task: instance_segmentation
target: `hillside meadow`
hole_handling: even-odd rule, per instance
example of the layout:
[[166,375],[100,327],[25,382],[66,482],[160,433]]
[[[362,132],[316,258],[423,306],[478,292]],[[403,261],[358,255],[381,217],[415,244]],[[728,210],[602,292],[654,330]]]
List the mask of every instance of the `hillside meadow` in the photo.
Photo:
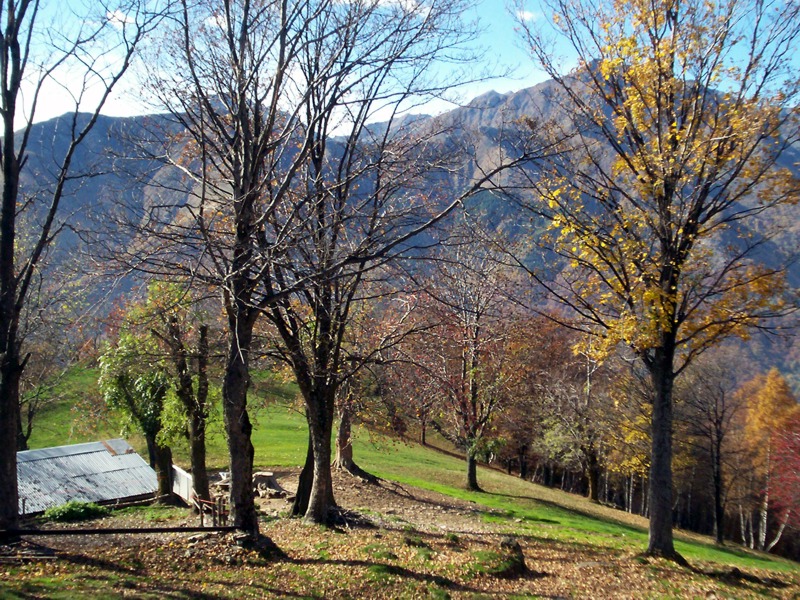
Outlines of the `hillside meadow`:
[[[354,444],[356,462],[382,480],[375,485],[338,473],[334,488],[342,511],[336,527],[322,528],[284,517],[289,504],[280,499],[260,502],[262,531],[276,546],[240,547],[232,535],[199,536],[188,534],[41,537],[24,539],[23,547],[0,555],[0,598],[83,598],[87,597],[184,598],[493,598],[800,598],[800,564],[730,545],[718,547],[709,538],[677,531],[677,548],[692,566],[688,568],[638,555],[646,547],[647,523],[642,518],[515,478],[485,467],[478,470],[482,493],[463,490],[464,463],[451,453],[358,430]],[[307,432],[291,385],[260,380],[254,393],[256,466],[274,470],[281,484],[291,491],[304,458]],[[120,436],[122,423],[98,409],[89,423],[72,406],[87,408],[96,392],[92,370],[76,370],[63,384],[61,399],[42,414],[31,440],[32,448]],[[197,524],[197,519],[186,509],[149,507],[117,511],[87,526],[124,527]],[[510,535],[520,543],[528,570],[512,577],[498,576],[499,540]],[[225,449],[218,418],[209,442],[209,468],[225,469]],[[186,466],[186,451],[176,447],[176,462]],[[142,447],[137,436],[128,436],[135,446]]]

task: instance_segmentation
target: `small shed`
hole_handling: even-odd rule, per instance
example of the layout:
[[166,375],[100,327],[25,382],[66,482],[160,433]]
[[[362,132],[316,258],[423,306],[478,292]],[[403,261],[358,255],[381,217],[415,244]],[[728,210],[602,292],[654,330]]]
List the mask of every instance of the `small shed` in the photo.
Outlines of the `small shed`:
[[116,439],[106,441],[94,442],[17,452],[17,468],[19,492],[19,514],[26,515],[40,513],[51,507],[64,504],[71,500],[102,503],[143,499],[155,494],[158,486],[155,472],[133,449],[124,439]]

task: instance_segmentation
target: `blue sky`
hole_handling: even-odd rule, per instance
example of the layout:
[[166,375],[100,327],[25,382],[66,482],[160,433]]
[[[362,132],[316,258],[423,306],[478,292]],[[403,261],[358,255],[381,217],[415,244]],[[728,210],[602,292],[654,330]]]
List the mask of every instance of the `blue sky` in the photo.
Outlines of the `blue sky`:
[[[505,0],[476,0],[476,6],[464,17],[467,21],[478,18],[482,32],[477,42],[486,52],[486,56],[495,66],[494,73],[508,72],[510,76],[495,78],[463,86],[456,91],[458,100],[465,102],[490,90],[506,93],[532,86],[545,78],[522,49],[519,36],[515,32],[516,22]],[[103,112],[108,115],[123,116],[148,112],[147,107],[141,104],[137,87],[129,78],[129,83],[110,99]],[[54,87],[42,95],[35,120],[40,121],[57,116],[70,109],[64,102],[64,90]],[[426,107],[424,112],[435,113],[452,109],[453,105],[441,101]],[[89,0],[69,0],[68,5],[73,2],[79,5]],[[529,17],[535,17],[532,10]]]
[[[544,73],[536,69],[528,54],[523,50],[520,36],[516,33],[517,23],[516,18],[505,0],[481,0],[476,7],[476,14],[483,29],[479,42],[487,51],[489,57],[498,61],[501,66],[512,70],[512,76],[493,80],[479,85],[480,93],[491,89],[503,93],[529,87],[545,79]],[[525,16],[529,19],[536,19],[535,3],[530,3]]]

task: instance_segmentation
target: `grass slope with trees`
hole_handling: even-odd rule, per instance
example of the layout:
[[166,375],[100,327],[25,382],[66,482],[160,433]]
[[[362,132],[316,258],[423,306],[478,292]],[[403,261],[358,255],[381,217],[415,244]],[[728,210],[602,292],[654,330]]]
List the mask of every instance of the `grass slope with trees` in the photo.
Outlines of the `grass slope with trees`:
[[[691,568],[639,555],[647,539],[646,519],[480,466],[482,493],[463,489],[463,460],[447,451],[446,441],[431,435],[429,447],[356,428],[353,452],[364,469],[383,479],[378,485],[341,473],[333,479],[343,511],[337,526],[323,527],[285,518],[291,505],[280,499],[259,504],[260,527],[277,543],[278,552],[239,548],[231,537],[184,534],[42,538],[28,539],[30,555],[8,559],[0,577],[0,594],[12,598],[77,598],[101,592],[108,597],[189,597],[204,598],[297,596],[302,597],[470,598],[493,597],[666,597],[791,598],[800,592],[800,568],[796,563],[736,546],[720,547],[710,538],[678,530],[675,547],[692,564]],[[256,468],[274,468],[282,484],[292,488],[303,460],[307,431],[304,417],[297,407],[295,386],[277,383],[264,374],[257,378],[253,438]],[[31,441],[33,447],[118,436],[121,423],[99,414],[91,430],[64,426],[77,421],[73,395],[96,396],[96,371],[75,369],[64,383],[64,398],[44,413]],[[117,511],[87,526],[112,527],[196,524],[198,518],[182,508],[149,507]],[[492,574],[497,565],[499,540],[506,535],[514,536],[522,545],[527,571],[512,578]],[[209,426],[208,461],[210,469],[225,469],[227,456],[219,417]],[[189,449],[175,446],[175,459],[186,467]],[[144,441],[134,437],[133,442],[144,451]]]

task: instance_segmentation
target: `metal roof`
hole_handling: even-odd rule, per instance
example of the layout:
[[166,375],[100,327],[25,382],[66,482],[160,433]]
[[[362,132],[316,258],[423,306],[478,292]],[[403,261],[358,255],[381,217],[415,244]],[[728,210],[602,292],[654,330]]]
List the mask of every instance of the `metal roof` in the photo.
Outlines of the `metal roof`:
[[29,514],[41,512],[53,506],[61,505],[71,500],[90,502],[104,502],[144,496],[154,494],[157,489],[157,480],[155,472],[133,449],[125,440],[117,439],[101,442],[94,442],[17,452],[17,466],[20,514]]

